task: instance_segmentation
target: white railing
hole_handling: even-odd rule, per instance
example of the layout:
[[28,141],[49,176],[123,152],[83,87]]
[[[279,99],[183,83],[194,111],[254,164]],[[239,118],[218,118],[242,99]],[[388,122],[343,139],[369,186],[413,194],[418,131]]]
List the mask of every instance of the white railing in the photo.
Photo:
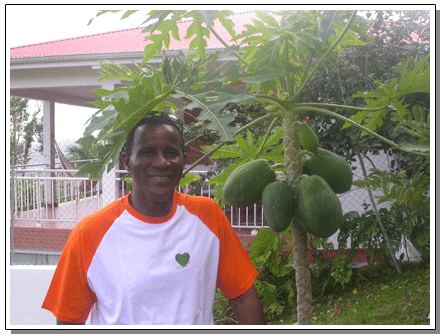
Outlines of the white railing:
[[11,185],[14,195],[14,216],[17,221],[24,222],[35,222],[38,227],[43,222],[76,222],[91,211],[96,210],[100,208],[100,200],[102,193],[100,183],[91,182],[87,177],[74,176],[77,170],[63,170],[57,169],[53,170],[31,169],[15,169],[11,174]]
[[[76,170],[68,170],[56,169],[52,170],[36,169],[16,169],[11,170],[11,186],[14,192],[14,225],[25,222],[29,225],[40,227],[45,223],[56,222],[66,223],[69,227],[87,215],[92,213],[113,200],[127,193],[123,175],[128,172],[124,170],[115,170],[110,174],[111,178],[107,178],[105,182],[115,183],[117,192],[113,194],[107,194],[103,193],[102,181],[96,183],[91,181],[86,177],[75,176]],[[261,205],[256,204],[247,208],[236,208],[225,206],[224,211],[234,228],[263,228],[263,213]],[[207,185],[207,180],[196,194],[202,196],[214,198],[214,187]],[[189,185],[179,189],[180,192],[194,194],[194,188]]]

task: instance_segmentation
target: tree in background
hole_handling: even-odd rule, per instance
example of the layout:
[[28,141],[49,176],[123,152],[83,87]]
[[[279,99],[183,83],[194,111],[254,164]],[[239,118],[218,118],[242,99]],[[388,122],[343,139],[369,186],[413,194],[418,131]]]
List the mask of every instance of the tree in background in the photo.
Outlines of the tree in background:
[[28,112],[28,104],[29,100],[17,97],[10,97],[10,154],[15,164],[27,164],[30,158],[30,150],[34,142],[40,143],[40,151],[42,147],[42,135],[43,127],[41,118],[39,116],[41,110],[40,106],[32,115]]

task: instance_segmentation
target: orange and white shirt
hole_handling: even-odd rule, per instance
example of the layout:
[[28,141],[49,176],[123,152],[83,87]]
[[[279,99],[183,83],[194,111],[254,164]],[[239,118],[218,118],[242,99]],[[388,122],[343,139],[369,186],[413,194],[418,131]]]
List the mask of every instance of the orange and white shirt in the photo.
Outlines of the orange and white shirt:
[[235,298],[249,290],[258,274],[221,208],[210,198],[186,195],[175,192],[173,207],[168,216],[157,218],[144,216],[130,206],[127,195],[85,218],[77,224],[67,241],[42,307],[51,311],[58,320],[71,323],[84,323],[90,314],[92,324],[147,324],[154,325],[213,324],[212,310],[216,286],[220,288],[227,298]]

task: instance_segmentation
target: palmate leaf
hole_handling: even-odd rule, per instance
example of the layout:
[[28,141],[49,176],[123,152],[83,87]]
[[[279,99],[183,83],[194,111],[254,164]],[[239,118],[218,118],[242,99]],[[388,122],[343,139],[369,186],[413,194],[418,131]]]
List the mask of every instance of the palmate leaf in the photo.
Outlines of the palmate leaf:
[[[113,123],[113,127],[108,127],[100,131],[99,135],[97,137],[91,144],[104,141],[105,143],[99,152],[99,161],[86,164],[79,170],[77,174],[80,175],[88,174],[90,179],[95,180],[101,179],[103,174],[105,171],[109,172],[119,160],[119,155],[125,142],[128,133],[137,122],[151,110],[148,104],[132,115],[127,119],[122,120],[118,123]],[[115,129],[115,124],[125,126]],[[155,102],[151,102],[153,105]]]
[[91,180],[98,180],[102,178],[103,173],[107,170],[108,173],[115,165],[119,160],[119,154],[125,142],[126,137],[127,133],[124,129],[120,129],[112,132],[108,139],[109,139],[106,144],[99,148],[98,152],[99,160],[85,164],[84,166],[79,169],[76,175],[88,175]]
[[[416,63],[412,71],[408,71],[410,60],[403,64],[400,69],[400,79],[394,78],[387,85],[375,80],[376,90],[365,92],[359,92],[352,97],[355,98],[364,98],[366,105],[365,110],[353,115],[350,119],[360,124],[362,124],[367,128],[374,131],[382,126],[386,114],[385,107],[391,107],[395,110],[393,119],[404,123],[404,119],[412,114],[403,103],[406,95],[413,93],[430,93],[430,73],[428,61],[430,56],[428,55]],[[413,148],[403,146],[402,150],[409,152],[413,152],[426,153],[426,148]],[[347,128],[351,125],[347,123],[341,129]],[[399,124],[395,130],[400,128],[406,124]],[[362,132],[361,137],[367,133]],[[383,109],[377,110],[382,105]]]
[[191,39],[189,50],[196,50],[195,55],[202,60],[205,56],[205,50],[207,46],[207,42],[206,39],[210,37],[210,32],[208,28],[204,25],[204,18],[211,17],[211,15],[206,16],[207,12],[205,11],[191,11],[186,14],[187,17],[191,17],[193,18],[192,22],[188,28],[186,34],[185,39]]
[[92,116],[84,132],[83,138],[89,138],[94,132],[99,132],[97,136],[89,145],[102,144],[98,156],[100,161],[87,164],[78,172],[82,174],[87,174],[94,180],[100,179],[105,171],[109,171],[119,160],[119,154],[125,142],[126,136],[136,123],[150,111],[170,107],[174,110],[178,109],[171,103],[163,100],[172,93],[172,86],[166,84],[160,70],[147,66],[142,69],[138,68],[139,73],[132,71],[126,67],[102,61],[102,78],[120,79],[128,85],[112,90],[96,90],[95,93],[103,97],[105,101],[96,101],[94,105],[102,108]]
[[[238,158],[243,157],[243,150],[239,147],[235,145],[225,145],[220,149],[219,149],[213,153],[212,157],[213,159],[224,158]],[[207,153],[216,147],[216,145],[212,145],[210,146],[205,146],[201,148]]]
[[211,121],[207,126],[211,130],[216,131],[219,136],[221,141],[232,141],[236,130],[237,129],[229,125],[234,120],[235,114],[233,113],[221,113],[228,103],[243,103],[258,102],[258,100],[251,95],[244,91],[232,88],[217,88],[213,89],[207,88],[194,91],[190,90],[186,92],[176,89],[174,97],[178,98],[182,98],[191,102],[185,107],[188,109],[200,108],[202,111],[197,118],[201,121],[203,121],[207,119]]
[[[144,51],[143,64],[145,64],[164,49],[169,49],[170,39],[170,33],[175,40],[180,41],[180,38],[178,30],[177,22],[182,20],[182,16],[186,11],[178,10],[173,11],[169,10],[153,10],[148,13],[148,18],[141,24],[151,23],[143,29],[142,33],[150,33],[145,39],[150,42],[145,46]],[[161,33],[157,33],[158,30]]]
[[91,118],[87,126],[84,131],[83,136],[84,137],[91,135],[96,131],[101,131],[111,128],[117,116],[117,111],[113,109],[107,109],[109,110],[104,110],[100,116],[96,116]]
[[235,35],[233,28],[233,22],[225,17],[234,13],[230,11],[211,11],[195,10],[191,11],[173,10],[164,11],[155,10],[148,12],[149,18],[142,24],[151,23],[142,31],[151,33],[146,37],[150,43],[145,46],[143,62],[144,64],[164,49],[169,49],[170,39],[170,34],[176,40],[180,41],[180,39],[177,22],[186,19],[193,19],[187,30],[186,35],[182,38],[191,40],[189,50],[195,50],[195,57],[204,58],[206,54],[205,51],[207,45],[206,39],[209,38],[211,33],[207,27],[213,24],[214,20],[218,19],[231,36]]

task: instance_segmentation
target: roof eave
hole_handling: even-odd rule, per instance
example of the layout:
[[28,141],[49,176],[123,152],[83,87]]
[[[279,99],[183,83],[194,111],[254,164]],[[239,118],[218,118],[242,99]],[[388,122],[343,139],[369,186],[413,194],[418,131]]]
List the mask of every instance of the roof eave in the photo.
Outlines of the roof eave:
[[[144,51],[126,51],[122,52],[114,52],[104,53],[86,54],[64,55],[45,56],[35,57],[28,57],[10,58],[10,70],[19,69],[39,68],[60,67],[92,66],[99,65],[100,60],[108,60],[120,64],[125,64],[142,63],[144,55]],[[166,52],[167,56],[172,57],[177,56],[179,49],[169,50]],[[153,64],[162,62],[162,57],[155,57],[147,63]],[[221,49],[206,49],[206,53],[210,54],[220,50]],[[237,60],[233,57],[229,59],[224,60]]]
[[106,53],[86,54],[64,55],[30,57],[10,58],[10,64],[11,70],[14,69],[40,68],[53,67],[64,67],[87,66],[99,65],[99,61],[104,59],[117,62],[118,63],[125,63],[142,62],[144,51],[133,51],[131,52],[114,52]]

